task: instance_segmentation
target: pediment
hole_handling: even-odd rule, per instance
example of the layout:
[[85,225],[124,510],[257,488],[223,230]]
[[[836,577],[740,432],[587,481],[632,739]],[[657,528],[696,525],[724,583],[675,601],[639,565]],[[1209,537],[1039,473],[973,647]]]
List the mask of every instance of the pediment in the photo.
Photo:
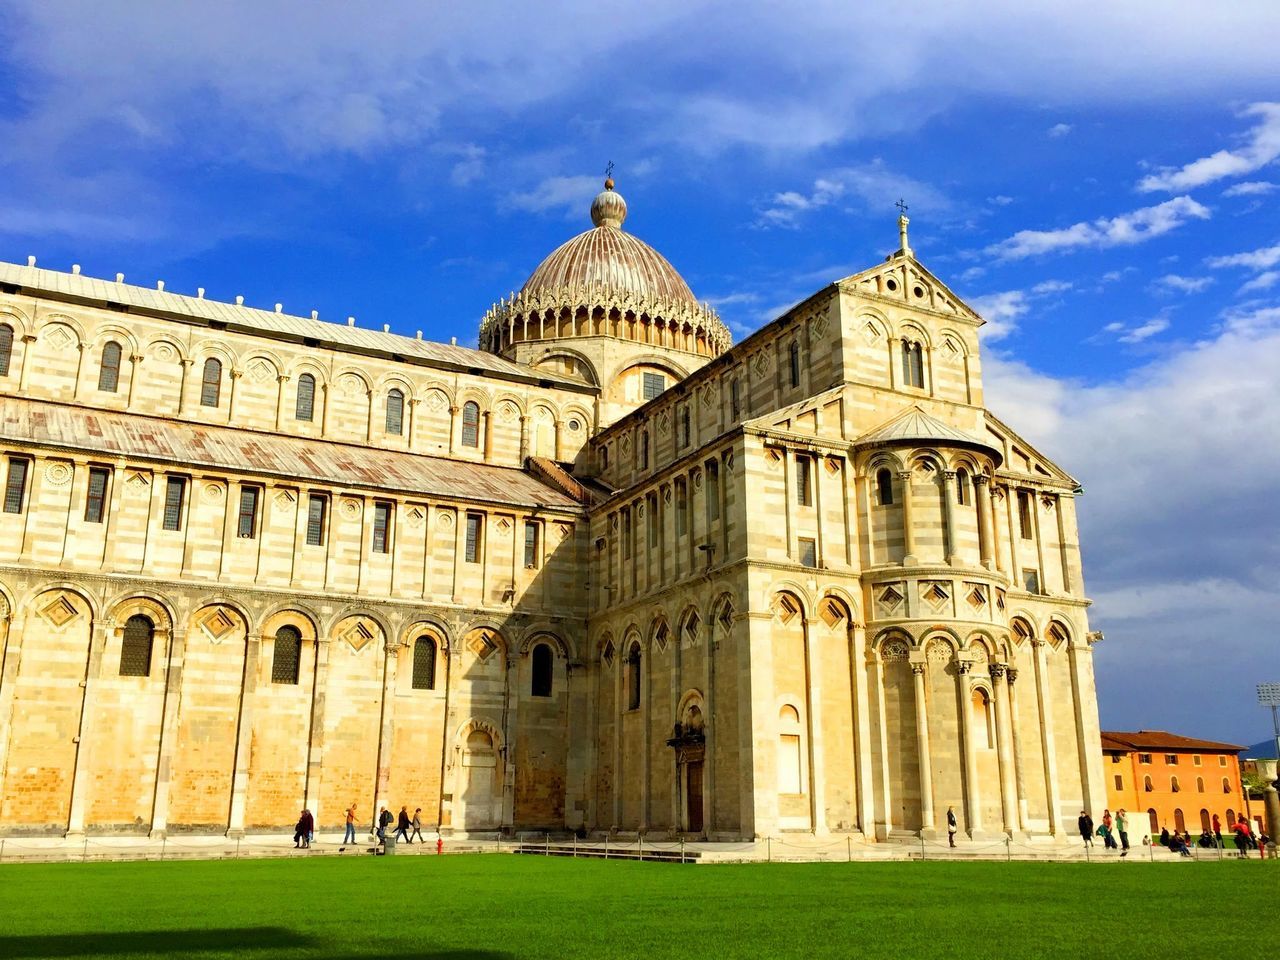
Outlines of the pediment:
[[988,442],[1006,452],[1002,472],[1018,474],[1046,483],[1069,484],[1073,487],[1078,486],[1078,481],[1024,439],[988,410],[984,410],[985,426]]
[[929,311],[945,316],[956,317],[979,325],[985,322],[979,314],[966,304],[945,284],[911,255],[894,254],[883,263],[839,281],[841,291],[897,301],[910,308]]

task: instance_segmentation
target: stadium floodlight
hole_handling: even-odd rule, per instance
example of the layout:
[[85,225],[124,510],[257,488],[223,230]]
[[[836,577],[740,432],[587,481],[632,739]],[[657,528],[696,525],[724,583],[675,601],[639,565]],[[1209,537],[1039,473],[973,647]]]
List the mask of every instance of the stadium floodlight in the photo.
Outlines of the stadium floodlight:
[[1280,705],[1280,682],[1272,682],[1257,684],[1257,690],[1258,702],[1262,705],[1275,707]]

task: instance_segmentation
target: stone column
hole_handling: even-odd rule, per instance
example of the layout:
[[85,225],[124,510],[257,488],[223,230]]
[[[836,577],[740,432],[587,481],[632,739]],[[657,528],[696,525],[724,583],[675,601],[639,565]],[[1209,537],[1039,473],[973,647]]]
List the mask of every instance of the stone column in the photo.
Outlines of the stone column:
[[530,455],[530,439],[529,432],[531,417],[528,415],[520,415],[519,465],[523,467],[526,460]]
[[971,664],[969,660],[957,660],[957,682],[960,702],[959,706],[965,783],[964,798],[968,832],[971,839],[982,832],[980,797],[972,716],[972,689],[967,679]]
[[322,784],[324,751],[327,679],[330,650],[328,641],[317,638],[315,642],[315,664],[312,688],[312,707],[309,725],[308,747],[303,806],[311,812],[319,830],[321,814],[318,804]]
[[246,650],[238,721],[229,818],[227,836],[231,838],[243,838],[245,831],[247,792],[250,768],[253,716],[263,636],[246,636]]
[[913,672],[921,802],[922,836],[931,837],[936,834],[936,825],[932,784],[930,750],[925,679],[927,664],[924,651],[912,651],[910,665]]
[[564,459],[564,455],[563,451],[565,426],[564,421],[558,419],[554,421],[554,434],[555,460],[561,463]]
[[24,393],[28,390],[32,356],[34,352],[34,346],[38,340],[37,336],[27,333],[20,338],[23,345],[21,369],[19,379],[19,392]]
[[813,833],[818,836],[826,835],[829,831],[826,821],[826,779],[822,714],[821,667],[815,646],[811,621],[807,618],[802,618],[808,694],[807,704],[811,811],[811,825]]
[[177,416],[182,418],[188,414],[189,397],[190,391],[189,387],[190,373],[195,361],[188,358],[181,358],[179,362],[181,367]]
[[374,435],[374,428],[375,406],[373,393],[372,389],[366,389],[366,393],[368,412],[366,438],[366,442],[372,444]]
[[[394,712],[396,679],[398,670],[399,644],[387,638],[384,643],[384,678],[376,764],[375,793],[371,819],[376,825],[376,817],[383,806],[390,810],[392,806],[389,798],[392,748],[394,733]],[[446,754],[452,748],[448,716],[442,735],[442,752]],[[448,668],[447,684],[451,681],[453,670]],[[448,653],[444,653],[445,664],[449,664]],[[446,792],[442,777],[441,792]]]
[[167,832],[171,771],[178,725],[178,711],[180,707],[184,667],[186,630],[173,630],[170,635],[157,770],[151,826],[151,838],[164,837]]
[[228,423],[232,423],[236,422],[236,409],[235,405],[237,396],[237,384],[243,375],[243,371],[235,368],[231,368],[228,374],[229,378]]
[[1049,812],[1049,832],[1057,837],[1061,832],[1061,822],[1060,795],[1053,724],[1052,701],[1048,682],[1044,640],[1037,638],[1032,639],[1042,747]]
[[1083,643],[1074,639],[1067,641],[1067,652],[1073,698],[1073,711],[1075,718],[1084,807],[1092,817],[1099,820],[1106,803],[1105,776],[1101,768],[1101,754],[1096,750],[1090,750],[1087,745],[1099,743],[1101,734],[1097,720],[1096,690],[1092,665],[1092,638],[1100,635],[1091,633]]
[[875,836],[870,733],[871,729],[868,687],[865,626],[858,624],[851,627],[849,654],[854,706],[853,728],[855,751],[855,786],[857,797],[859,828],[865,837],[871,838]]
[[879,735],[877,744],[883,794],[881,798],[884,814],[884,837],[877,826],[877,840],[886,839],[893,828],[892,791],[889,763],[889,750],[887,728],[887,709],[885,685],[885,667],[882,655],[875,655],[874,660],[876,687],[876,705]]
[[449,455],[455,455],[460,444],[459,431],[460,425],[458,416],[461,409],[458,405],[451,405],[449,408],[450,419],[449,438]]
[[77,355],[77,367],[73,383],[73,401],[78,401],[81,393],[84,363],[84,357],[87,350],[87,345],[83,342],[76,343]]
[[483,454],[485,462],[490,462],[492,459],[493,430],[492,432],[493,418],[492,411],[487,410],[482,413],[482,419],[481,428],[483,431]]
[[959,561],[956,539],[955,516],[955,484],[957,475],[956,471],[943,471],[943,503],[945,542],[945,558],[947,563],[954,565]]
[[622,816],[622,792],[624,775],[622,742],[624,721],[627,708],[624,704],[624,679],[627,669],[628,643],[624,634],[615,659],[615,672],[614,725],[612,795],[612,817],[611,830],[616,831],[620,828]]
[[913,521],[912,496],[912,471],[908,469],[897,473],[901,484],[902,500],[902,515],[904,538],[904,556],[902,562],[904,566],[914,565],[916,561],[916,555],[915,530]]
[[1018,676],[1018,669],[1013,666],[1007,666],[1006,671],[1008,682],[1007,690],[1009,699],[1009,731],[1012,748],[1013,774],[1014,788],[1016,797],[1018,821],[1021,829],[1025,831],[1029,818],[1028,804],[1025,783],[1025,767],[1023,755],[1015,682]]
[[328,429],[329,404],[328,400],[329,386],[327,382],[318,383],[318,393],[321,406],[320,420],[322,437],[328,435]]
[[1011,836],[1019,829],[1019,822],[1015,789],[1015,777],[1012,762],[1012,753],[1008,711],[1005,701],[1006,686],[1004,680],[1006,664],[993,662],[988,665],[992,683],[996,731],[996,738],[1004,831]]
[[972,479],[974,486],[974,500],[976,507],[978,525],[980,558],[983,567],[991,569],[993,565],[993,539],[990,496],[987,475],[975,473]]
[[131,369],[127,399],[127,406],[132,408],[135,396],[135,388],[139,376],[142,363],[144,359],[144,354],[130,354],[129,359],[132,365]]
[[94,619],[92,624],[89,655],[85,678],[72,780],[70,807],[66,837],[82,837],[85,832],[85,810],[87,805],[89,786],[89,771],[92,761],[93,740],[90,734],[94,720],[93,716],[107,638],[114,622],[106,619]]
[[289,381],[290,377],[282,374],[276,377],[278,386],[277,395],[277,405],[275,423],[275,428],[278,433],[283,429],[283,424],[285,405],[285,384]]
[[406,404],[408,409],[407,428],[407,449],[411,452],[416,451],[417,445],[415,441],[416,436],[418,416],[417,411],[422,402],[420,398],[406,399]]
[[506,702],[502,770],[503,774],[501,826],[514,826],[514,802],[516,770],[516,749],[519,708],[520,704],[518,674],[519,656],[510,651],[504,650],[504,661],[507,679],[505,696]]
[[16,616],[8,606],[4,595],[0,593],[0,610],[4,611],[0,619],[0,797],[2,797],[12,728],[14,695],[22,649],[24,626],[27,616]]

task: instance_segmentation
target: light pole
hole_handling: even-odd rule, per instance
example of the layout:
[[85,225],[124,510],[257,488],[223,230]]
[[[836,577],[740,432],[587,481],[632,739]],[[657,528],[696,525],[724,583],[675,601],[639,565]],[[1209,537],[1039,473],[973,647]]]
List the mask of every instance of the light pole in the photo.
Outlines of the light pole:
[[[1271,708],[1275,740],[1276,768],[1277,777],[1280,777],[1280,712],[1280,682],[1260,683],[1257,688],[1258,702]],[[1276,783],[1268,781],[1263,792],[1268,834],[1275,842],[1280,842],[1280,795],[1277,791]]]

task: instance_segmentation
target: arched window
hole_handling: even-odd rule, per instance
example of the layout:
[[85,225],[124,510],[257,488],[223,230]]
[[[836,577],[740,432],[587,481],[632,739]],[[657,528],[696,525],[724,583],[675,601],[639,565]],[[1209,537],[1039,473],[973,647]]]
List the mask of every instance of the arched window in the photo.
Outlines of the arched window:
[[553,654],[549,645],[540,643],[533,648],[532,655],[532,672],[531,695],[535,697],[551,697],[553,682]]
[[119,675],[124,676],[148,676],[150,671],[152,652],[155,630],[153,622],[145,615],[133,615],[126,622],[123,633]]
[[990,715],[990,701],[986,692],[981,689],[974,689],[972,693],[972,720],[973,742],[978,749],[994,749],[993,728]]
[[201,405],[209,407],[218,407],[220,400],[220,390],[222,374],[222,364],[220,360],[210,357],[204,363],[201,396]]
[[882,468],[876,473],[877,496],[878,503],[881,505],[892,505],[894,501],[893,494],[893,483],[892,472],[886,468]]
[[1201,830],[1205,833],[1210,833],[1212,829],[1211,818],[1207,809],[1202,808],[1200,812]]
[[968,471],[964,468],[959,468],[956,473],[956,490],[957,502],[961,505],[970,505],[972,501],[970,489],[970,477]]
[[1144,786],[1144,792],[1153,792],[1153,782],[1151,776],[1144,776],[1143,784]]
[[1180,788],[1178,779],[1176,775],[1171,777],[1171,792],[1175,793],[1180,792]]
[[804,793],[802,742],[802,733],[798,710],[790,704],[785,704],[779,709],[778,772],[778,793],[795,795]]
[[1230,794],[1232,791],[1230,782],[1229,778],[1223,776],[1222,781],[1222,790],[1224,794]]
[[314,415],[314,400],[316,383],[314,375],[308,373],[304,373],[299,376],[295,412],[295,420],[311,422]]
[[1197,792],[1201,793],[1205,792],[1205,783],[1203,777],[1198,777],[1196,781],[1197,787]]
[[434,640],[426,635],[415,640],[413,652],[412,675],[412,689],[431,690],[435,689],[436,655],[436,645]]
[[278,629],[275,636],[272,666],[272,684],[298,684],[301,653],[301,632],[295,627],[287,625]]
[[10,368],[14,335],[13,328],[7,324],[0,324],[0,376],[8,376]]
[[641,702],[641,670],[642,666],[640,644],[633,643],[628,653],[626,664],[627,672],[628,710],[640,710]]
[[1149,826],[1150,832],[1153,837],[1157,835],[1160,830],[1157,813],[1154,808],[1149,808],[1147,812],[1149,819]]
[[1181,808],[1174,808],[1175,829],[1180,833],[1185,831],[1186,826],[1183,812]]
[[800,386],[800,352],[798,343],[792,342],[789,347],[789,359],[791,384],[792,388]]
[[1230,808],[1226,812],[1226,819],[1228,827],[1234,827],[1236,820],[1236,816],[1234,810]]
[[472,400],[463,405],[462,414],[462,427],[461,442],[463,446],[475,448],[479,446],[479,426],[480,414],[479,405]]
[[924,387],[922,345],[916,341],[904,339],[902,341],[902,360],[903,380],[905,385],[920,388]]
[[98,390],[105,392],[117,392],[122,353],[121,345],[113,340],[104,345],[102,350],[99,374]]
[[404,395],[402,391],[397,388],[393,388],[387,392],[385,424],[386,434],[400,436],[403,428],[403,415]]

